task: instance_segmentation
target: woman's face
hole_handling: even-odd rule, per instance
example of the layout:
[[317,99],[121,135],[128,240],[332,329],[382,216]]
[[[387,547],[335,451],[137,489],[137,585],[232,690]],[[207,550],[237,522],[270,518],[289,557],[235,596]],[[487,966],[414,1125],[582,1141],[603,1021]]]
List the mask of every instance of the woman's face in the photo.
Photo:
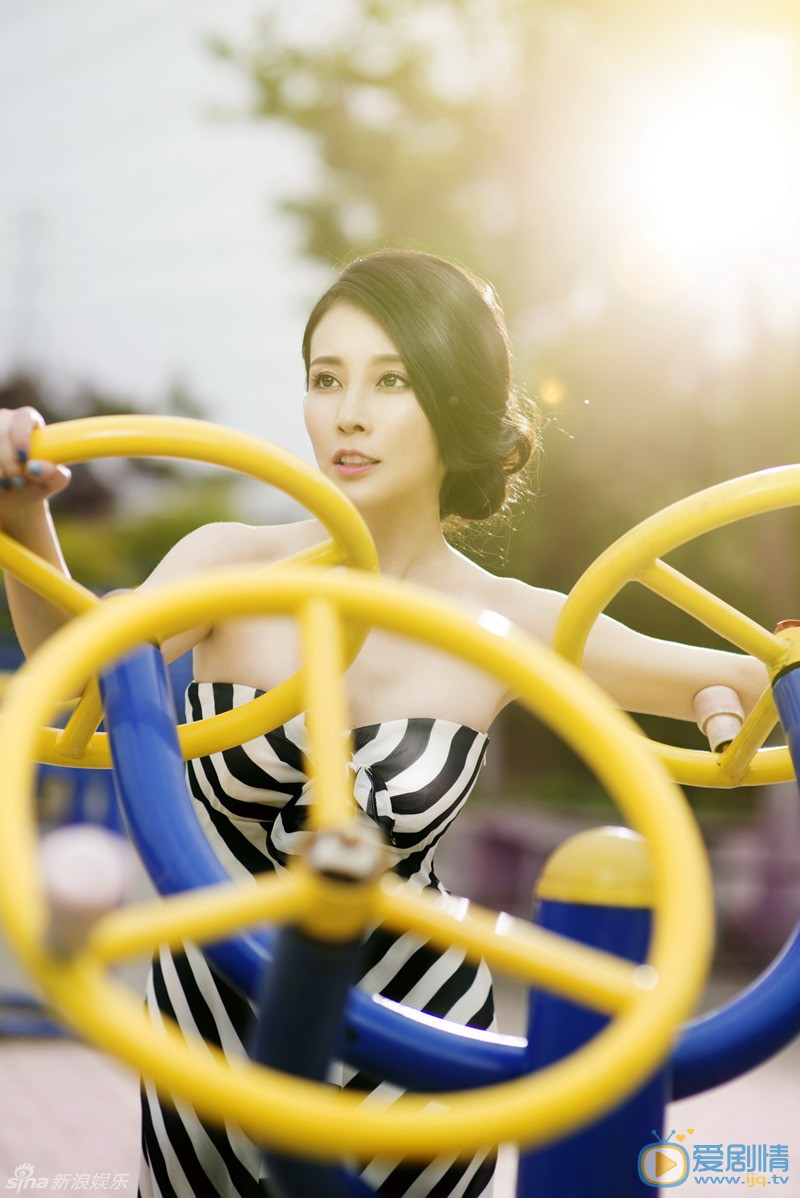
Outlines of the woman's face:
[[435,434],[411,387],[398,351],[384,330],[359,307],[342,302],[329,309],[320,320],[311,336],[308,389],[304,409],[306,426],[320,471],[338,484],[358,507],[364,509],[388,503],[435,503],[438,514],[439,492],[444,473]]

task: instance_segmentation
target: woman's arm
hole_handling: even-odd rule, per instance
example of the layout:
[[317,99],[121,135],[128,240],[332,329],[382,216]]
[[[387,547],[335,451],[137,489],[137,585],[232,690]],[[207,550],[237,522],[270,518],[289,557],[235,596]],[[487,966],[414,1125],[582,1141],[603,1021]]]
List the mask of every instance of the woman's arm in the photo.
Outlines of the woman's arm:
[[[587,674],[625,711],[695,721],[693,701],[698,692],[710,686],[726,686],[737,692],[746,715],[770,683],[766,667],[756,659],[737,652],[702,648],[644,635],[605,615],[600,615],[587,639],[583,664]],[[561,593],[531,587],[514,580],[504,580],[504,614],[525,630],[549,644],[565,599]]]
[[[71,479],[69,469],[49,462],[30,460],[30,442],[33,431],[43,426],[43,418],[32,407],[0,410],[0,530],[51,564],[65,576],[69,576],[49,510],[49,498],[65,488]],[[70,617],[7,573],[5,582],[11,616],[22,649],[28,656]]]
[[700,691],[713,686],[726,686],[738,695],[746,715],[769,684],[768,672],[763,663],[742,653],[696,647],[643,635],[606,616],[600,616],[587,641],[584,662],[586,672],[624,709],[631,712],[664,716],[691,721],[695,719],[693,701]]

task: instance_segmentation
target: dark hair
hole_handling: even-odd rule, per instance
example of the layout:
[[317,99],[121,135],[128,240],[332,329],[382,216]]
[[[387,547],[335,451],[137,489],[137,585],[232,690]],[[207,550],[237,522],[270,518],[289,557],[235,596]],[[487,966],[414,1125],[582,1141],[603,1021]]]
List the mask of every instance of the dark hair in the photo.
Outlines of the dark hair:
[[349,264],[313,308],[304,331],[302,350],[308,375],[311,337],[322,316],[338,303],[350,303],[362,309],[384,329],[401,355],[415,394],[434,431],[446,472],[440,492],[440,515],[451,528],[466,520],[485,520],[497,514],[528,487],[519,477],[538,442],[534,414],[512,384],[511,350],[502,311],[490,284],[447,259],[416,251],[380,251],[357,259]]

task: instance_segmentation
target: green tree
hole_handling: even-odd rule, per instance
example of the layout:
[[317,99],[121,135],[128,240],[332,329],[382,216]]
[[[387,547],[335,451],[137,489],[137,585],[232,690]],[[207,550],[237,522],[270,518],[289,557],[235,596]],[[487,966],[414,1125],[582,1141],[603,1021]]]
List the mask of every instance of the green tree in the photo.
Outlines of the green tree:
[[[518,380],[541,401],[547,422],[539,498],[512,538],[507,568],[522,578],[567,590],[594,557],[632,524],[676,499],[724,478],[786,461],[797,375],[797,344],[778,348],[762,329],[747,369],[715,366],[706,353],[702,320],[674,300],[663,277],[631,273],[628,231],[618,218],[619,184],[607,162],[614,134],[629,118],[631,74],[644,73],[665,47],[682,49],[697,8],[681,0],[644,5],[618,0],[568,5],[524,0],[362,0],[320,8],[312,30],[305,9],[300,30],[293,5],[265,0],[257,27],[244,46],[214,39],[213,50],[247,81],[252,99],[247,116],[279,126],[311,152],[307,184],[282,200],[307,255],[333,263],[358,251],[387,245],[426,249],[461,260],[492,280],[504,302],[516,351]],[[793,532],[787,518],[770,537],[741,540],[757,569],[742,569],[743,555],[729,547],[717,554],[693,548],[684,559],[701,570],[703,582],[766,621],[783,613]],[[634,624],[662,635],[714,640],[663,604],[652,611],[642,590],[626,594],[617,610]],[[786,4],[728,4],[703,18],[752,26],[791,21]]]

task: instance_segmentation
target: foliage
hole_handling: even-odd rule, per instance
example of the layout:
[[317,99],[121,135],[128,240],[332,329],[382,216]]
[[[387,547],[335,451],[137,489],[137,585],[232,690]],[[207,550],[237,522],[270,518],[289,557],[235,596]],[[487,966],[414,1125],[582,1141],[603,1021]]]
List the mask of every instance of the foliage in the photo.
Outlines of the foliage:
[[795,347],[789,343],[779,354],[754,312],[753,355],[745,370],[715,364],[706,350],[706,331],[695,314],[676,303],[667,278],[643,278],[632,270],[628,234],[613,217],[618,195],[602,160],[611,128],[625,125],[623,77],[645,65],[675,33],[670,21],[687,5],[655,3],[645,13],[631,3],[530,5],[526,0],[358,0],[317,10],[310,30],[308,6],[265,0],[256,31],[244,47],[217,38],[213,49],[248,80],[253,97],[248,115],[288,130],[314,151],[308,184],[283,199],[283,209],[294,216],[305,254],[333,262],[378,245],[410,245],[461,259],[493,281],[504,303],[515,344],[519,381],[540,399],[547,422],[539,504],[534,518],[521,522],[509,563],[515,573],[567,588],[596,552],[636,520],[701,486],[786,460],[785,429],[791,419]]
[[[103,518],[125,504],[130,491],[139,477],[168,482],[182,476],[182,468],[174,463],[144,459],[126,459],[109,470],[107,462],[90,462],[72,467],[72,480],[69,487],[56,501],[59,512],[91,520]],[[39,411],[48,423],[72,419],[128,414],[137,411],[139,405],[129,398],[110,394],[90,384],[78,384],[66,391],[50,386],[45,379],[27,372],[17,372],[0,381],[0,407],[11,408],[30,406]],[[202,406],[179,385],[169,390],[160,404],[150,408],[150,414],[157,412],[198,418],[202,417]]]
[[[518,379],[542,403],[547,423],[539,499],[512,538],[506,569],[522,578],[567,590],[596,555],[630,526],[666,504],[728,477],[792,460],[786,433],[795,426],[798,340],[779,341],[767,332],[753,297],[750,357],[727,363],[710,352],[701,305],[678,302],[667,273],[631,264],[636,247],[618,213],[619,191],[605,162],[615,129],[624,129],[630,114],[624,79],[658,65],[668,46],[680,56],[691,21],[699,20],[688,3],[537,3],[521,0],[363,0],[314,8],[268,0],[246,46],[215,39],[212,49],[247,81],[252,95],[248,116],[277,126],[313,153],[307,183],[283,199],[307,255],[333,263],[374,247],[401,246],[430,250],[463,261],[494,282],[506,310],[516,350]],[[711,552],[704,540],[684,551],[679,563],[708,586],[767,624],[786,614],[799,588],[794,516],[781,514],[766,531],[739,527]],[[713,644],[712,635],[630,587],[613,610],[646,631]],[[755,23],[787,18],[785,4],[721,6],[717,19]],[[562,767],[556,750],[536,745],[555,771]],[[514,716],[508,739],[530,747],[531,736],[515,736]]]
[[212,481],[206,480],[170,492],[170,502],[143,512],[123,511],[92,523],[73,517],[57,518],[60,541],[72,574],[81,582],[101,595],[113,589],[135,587],[148,575],[173,545],[190,531],[205,523],[236,518],[229,478],[217,477]]

